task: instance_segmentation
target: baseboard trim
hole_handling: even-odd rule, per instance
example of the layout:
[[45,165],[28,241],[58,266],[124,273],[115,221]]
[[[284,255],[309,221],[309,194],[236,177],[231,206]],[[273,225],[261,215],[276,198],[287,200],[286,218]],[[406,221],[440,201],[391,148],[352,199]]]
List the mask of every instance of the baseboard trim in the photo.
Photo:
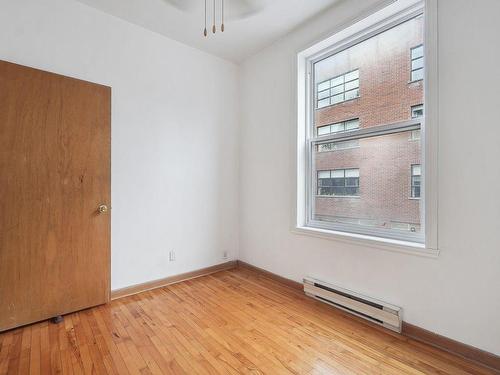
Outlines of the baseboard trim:
[[494,354],[443,336],[403,321],[402,334],[405,336],[413,339],[422,342],[467,359],[496,371],[500,372],[500,357]]
[[237,262],[237,266],[243,268],[249,269],[260,273],[269,278],[286,285],[294,289],[299,290],[303,292],[303,284],[284,277],[278,275],[261,268],[255,266],[245,262],[238,260]]
[[189,272],[171,276],[164,278],[127,287],[114,290],[111,291],[111,300],[114,300],[143,292],[163,287],[169,285],[192,279],[237,267],[237,261],[230,261],[225,263],[196,270]]
[[[500,372],[500,357],[494,354],[440,335],[411,324],[403,322],[402,333],[400,334],[389,331],[387,333],[407,337],[464,358],[492,370]],[[303,291],[303,284],[278,275],[266,270],[242,261],[237,260],[237,266],[257,272],[266,277],[281,283],[294,289]],[[382,330],[387,331],[386,329],[380,327],[353,316],[356,320]]]

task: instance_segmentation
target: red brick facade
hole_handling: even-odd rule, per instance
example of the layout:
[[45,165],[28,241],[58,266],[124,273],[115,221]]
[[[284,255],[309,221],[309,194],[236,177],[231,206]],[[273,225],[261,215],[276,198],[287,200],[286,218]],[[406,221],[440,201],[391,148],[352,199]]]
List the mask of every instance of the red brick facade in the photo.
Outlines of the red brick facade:
[[[412,139],[411,132],[400,133],[359,140],[359,147],[347,149],[314,153],[316,171],[352,168],[359,168],[359,196],[353,197],[315,196],[315,218],[323,220],[337,220],[343,222],[352,222],[381,227],[403,229],[408,223],[408,229],[419,230],[420,225],[420,200],[411,197],[411,165],[420,164],[421,153],[419,140]],[[318,127],[347,120],[359,118],[359,128],[365,128],[398,122],[411,119],[411,107],[423,103],[423,81],[410,82],[411,72],[411,49],[423,43],[423,18],[420,17],[409,21],[350,48],[318,63],[316,69],[316,81],[320,82],[359,68],[359,97],[345,102],[325,107],[315,111],[315,126]]]

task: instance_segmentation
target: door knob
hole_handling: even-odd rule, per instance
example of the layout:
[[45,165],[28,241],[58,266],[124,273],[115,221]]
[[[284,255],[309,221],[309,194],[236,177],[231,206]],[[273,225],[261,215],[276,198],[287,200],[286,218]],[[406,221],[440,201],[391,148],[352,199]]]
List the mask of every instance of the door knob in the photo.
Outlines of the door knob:
[[108,211],[108,206],[104,204],[100,204],[98,208],[98,212],[102,214],[103,213],[109,212]]

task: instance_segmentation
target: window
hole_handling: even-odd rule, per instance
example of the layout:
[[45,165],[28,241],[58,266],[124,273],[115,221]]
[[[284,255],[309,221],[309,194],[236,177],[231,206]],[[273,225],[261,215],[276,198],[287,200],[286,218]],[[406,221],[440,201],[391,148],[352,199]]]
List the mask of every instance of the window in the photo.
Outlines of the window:
[[[418,104],[420,105],[415,105],[411,107],[411,117],[412,119],[419,118],[423,117],[424,113],[424,109],[423,104]],[[420,140],[421,137],[420,130],[412,130],[410,134],[410,138],[408,138],[412,141],[415,141]]]
[[351,149],[359,147],[359,140],[349,140],[351,141],[336,142],[332,142],[320,144],[317,145],[318,148],[317,151],[320,152],[336,151],[345,150]]
[[421,80],[424,78],[424,49],[423,45],[420,45],[411,49],[411,82]]
[[412,130],[410,133],[410,141],[417,141],[421,139],[421,131],[419,130]]
[[412,165],[411,168],[411,197],[414,198],[420,198],[421,196],[421,165]]
[[320,171],[317,172],[318,180],[318,195],[323,196],[359,196],[359,169],[334,169],[336,170]]
[[423,117],[424,113],[424,109],[423,104],[419,104],[411,107],[411,118],[416,118]]
[[344,132],[357,129],[359,128],[359,119],[354,119],[346,121],[345,121],[324,126],[321,126],[317,128],[317,135],[319,136],[334,133]]
[[356,69],[347,73],[322,81],[317,84],[317,108],[324,108],[324,107],[336,104],[359,97],[359,70]]
[[[423,213],[424,198],[410,203],[408,198],[420,198],[422,153],[425,149],[424,140],[409,142],[420,138],[425,101],[423,85],[414,85],[408,91],[408,80],[402,72],[408,69],[408,52],[412,46],[419,46],[411,49],[413,78],[423,77],[424,61],[423,57],[424,25],[423,8],[412,6],[403,11],[404,3],[397,2],[389,7],[400,8],[389,17],[384,13],[370,26],[365,18],[360,27],[350,26],[352,33],[342,31],[330,38],[335,41],[329,46],[324,42],[304,52],[302,76],[306,81],[299,82],[299,98],[303,98],[304,107],[299,107],[299,124],[305,124],[298,131],[298,160],[304,162],[298,164],[297,207],[298,227],[332,235],[364,235],[372,238],[396,240],[414,243],[418,247],[425,243]],[[331,105],[357,97],[355,104],[347,107]],[[366,72],[363,76],[363,96],[359,95],[360,72]],[[411,109],[410,115],[401,108]]]

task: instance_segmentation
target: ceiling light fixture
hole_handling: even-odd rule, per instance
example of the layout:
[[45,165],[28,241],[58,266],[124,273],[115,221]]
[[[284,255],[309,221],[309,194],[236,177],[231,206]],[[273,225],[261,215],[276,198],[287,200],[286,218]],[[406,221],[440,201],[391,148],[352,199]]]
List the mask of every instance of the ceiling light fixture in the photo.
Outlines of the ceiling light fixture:
[[[216,10],[217,0],[213,0],[213,18],[212,33],[215,34],[217,30],[216,25]],[[220,0],[221,8],[221,29],[220,27],[221,32],[224,32],[225,28],[224,21],[224,0]],[[206,38],[208,36],[207,25],[207,0],[203,0],[205,1],[205,26],[203,34]]]

